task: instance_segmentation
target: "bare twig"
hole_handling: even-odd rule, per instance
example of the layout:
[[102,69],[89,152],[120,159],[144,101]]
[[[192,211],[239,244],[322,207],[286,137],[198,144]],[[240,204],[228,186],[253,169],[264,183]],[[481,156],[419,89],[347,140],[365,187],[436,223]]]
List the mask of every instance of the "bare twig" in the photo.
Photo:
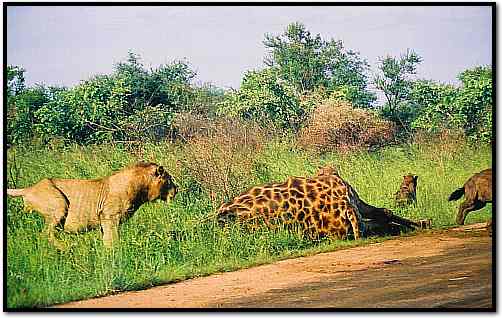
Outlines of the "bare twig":
[[108,131],[115,132],[121,129],[118,127],[117,127],[114,129],[107,127],[101,125],[87,120],[84,122],[93,128],[92,126],[98,127],[104,129]]

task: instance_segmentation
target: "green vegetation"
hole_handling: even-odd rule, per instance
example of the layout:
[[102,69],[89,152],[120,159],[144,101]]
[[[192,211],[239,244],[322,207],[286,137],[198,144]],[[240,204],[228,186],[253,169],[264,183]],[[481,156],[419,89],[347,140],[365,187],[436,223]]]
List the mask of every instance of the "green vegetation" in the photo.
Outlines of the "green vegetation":
[[341,40],[330,39],[329,41],[323,40],[320,34],[313,36],[302,23],[297,22],[288,25],[284,33],[278,36],[266,34],[263,43],[269,50],[269,54],[264,61],[268,67],[277,69],[281,79],[293,85],[301,95],[311,93],[322,88],[327,93],[339,92],[349,101],[357,107],[369,107],[376,99],[375,94],[367,90],[368,79],[366,74],[369,68],[367,61],[361,58],[357,52],[345,48]]
[[[111,255],[104,250],[98,230],[77,235],[61,233],[59,237],[72,246],[70,251],[62,253],[56,251],[42,234],[43,220],[39,215],[24,213],[20,199],[7,198],[7,304],[8,308],[43,306],[61,302],[108,294],[118,291],[140,289],[162,283],[255,265],[281,259],[364,244],[382,239],[366,239],[358,242],[325,239],[319,242],[311,241],[293,232],[261,230],[250,233],[236,226],[222,229],[210,222],[199,224],[197,220],[210,215],[216,208],[208,194],[209,190],[223,191],[202,182],[197,177],[198,166],[176,165],[176,160],[187,160],[187,152],[193,151],[191,144],[183,146],[166,143],[148,143],[133,151],[118,147],[102,146],[56,146],[52,151],[44,147],[10,149],[8,153],[8,184],[24,187],[48,176],[71,178],[90,178],[103,176],[139,159],[159,161],[173,174],[181,190],[170,206],[160,202],[145,205],[120,229],[121,245]],[[393,207],[393,194],[398,188],[403,174],[412,173],[419,175],[417,206],[393,210],[398,214],[412,219],[431,218],[435,228],[453,226],[459,202],[448,202],[446,197],[473,173],[491,165],[491,148],[487,145],[475,149],[466,143],[455,140],[447,142],[423,142],[407,146],[386,148],[370,153],[363,151],[343,155],[332,153],[316,157],[308,152],[291,148],[293,142],[287,138],[277,138],[263,145],[263,150],[252,156],[247,179],[235,183],[234,194],[260,182],[279,181],[291,175],[312,175],[320,164],[335,163],[345,179],[353,185],[364,200],[379,206]],[[467,223],[483,221],[491,216],[491,206],[468,216]],[[218,159],[216,154],[206,159],[210,161]],[[229,166],[239,166],[238,161]]]
[[266,69],[261,71],[249,71],[244,75],[240,89],[236,92],[228,92],[225,96],[224,100],[219,104],[219,114],[225,116],[237,117],[249,120],[263,120],[263,127],[270,123],[276,123],[282,128],[296,130],[300,125],[306,114],[306,110],[302,108],[300,101],[293,86],[285,81],[281,81],[280,77],[276,69]]
[[[341,40],[323,39],[320,34],[312,35],[302,23],[296,22],[286,26],[284,33],[279,35],[265,34],[263,43],[268,52],[264,59],[264,67],[258,70],[249,70],[244,75],[239,89],[222,90],[208,83],[200,85],[193,84],[197,75],[186,60],[176,60],[152,69],[145,68],[139,55],[129,52],[125,61],[115,64],[113,74],[94,76],[71,88],[61,87],[45,87],[42,83],[30,88],[25,85],[25,69],[19,66],[7,66],[7,142],[14,144],[35,139],[45,143],[55,138],[71,143],[76,140],[81,144],[116,142],[159,141],[166,138],[177,139],[176,118],[188,113],[211,119],[218,117],[230,117],[259,122],[264,127],[274,126],[295,133],[303,127],[320,102],[327,99],[346,101],[356,108],[373,109],[383,118],[390,120],[396,125],[396,137],[407,142],[414,134],[423,130],[436,133],[444,129],[461,131],[474,141],[490,142],[492,138],[492,71],[490,66],[479,66],[465,70],[458,75],[461,85],[457,87],[414,77],[423,60],[414,50],[408,50],[399,58],[388,56],[381,58],[378,68],[379,74],[369,80],[369,64],[359,53],[344,46]],[[375,105],[376,95],[368,89],[370,82],[385,95],[384,105]]]
[[[461,72],[458,77],[462,84],[461,88],[455,88],[450,85],[439,84],[432,82],[417,82],[415,86],[414,99],[415,103],[423,106],[422,110],[417,113],[417,119],[412,123],[412,127],[424,129],[429,132],[436,131],[446,128],[461,128],[473,141],[479,141],[488,142],[492,140],[493,126],[492,72],[491,68],[485,67],[476,67]],[[421,102],[423,96],[428,96],[430,100]]]
[[391,120],[397,124],[401,135],[409,136],[418,131],[436,132],[446,129],[462,130],[471,140],[487,142],[492,141],[493,112],[492,85],[492,68],[487,66],[479,66],[465,70],[457,76],[463,85],[459,87],[422,79],[411,80],[410,76],[416,74],[418,64],[422,62],[422,58],[413,51],[409,50],[398,59],[390,56],[383,58],[379,67],[381,73],[374,78],[374,83],[385,95],[386,101],[381,110],[382,116]]
[[[460,86],[447,85],[430,80],[412,78],[422,60],[413,50],[398,59],[389,56],[381,60],[380,73],[372,81],[388,97],[384,105],[375,105],[375,94],[369,91],[368,64],[359,54],[344,47],[341,40],[323,40],[319,34],[314,36],[300,23],[291,23],[281,35],[266,34],[263,43],[269,51],[262,69],[246,71],[239,90],[224,90],[210,84],[194,85],[196,74],[186,60],[176,60],[156,68],[146,69],[137,54],[130,51],[125,61],[116,64],[112,73],[94,76],[73,87],[25,86],[25,68],[7,65],[7,179],[9,187],[23,188],[47,177],[84,178],[102,177],[140,159],[160,163],[174,176],[180,190],[172,204],[153,203],[145,205],[120,229],[121,244],[111,252],[103,249],[99,230],[79,234],[60,233],[60,238],[72,246],[68,252],[57,252],[41,232],[45,223],[39,215],[23,212],[21,199],[8,197],[6,210],[7,256],[7,308],[30,308],[146,287],[221,271],[227,271],[281,259],[364,244],[386,238],[345,241],[327,239],[312,241],[293,231],[263,229],[250,233],[235,225],[221,229],[211,222],[197,222],[213,214],[218,206],[254,185],[283,180],[292,175],[312,176],[320,165],[334,164],[342,175],[368,203],[393,209],[399,215],[413,219],[431,218],[436,228],[453,226],[459,202],[447,202],[448,195],[474,173],[492,165],[492,69],[486,65],[468,69],[459,74]],[[399,209],[394,207],[393,194],[397,191],[403,174],[418,174],[418,205]],[[491,216],[489,208],[469,214],[467,223],[483,221]]]

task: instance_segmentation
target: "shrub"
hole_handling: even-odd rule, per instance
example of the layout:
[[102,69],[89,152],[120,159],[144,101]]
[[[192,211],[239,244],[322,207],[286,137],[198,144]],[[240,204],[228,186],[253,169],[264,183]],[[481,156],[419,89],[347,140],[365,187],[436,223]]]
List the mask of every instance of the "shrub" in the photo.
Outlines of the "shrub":
[[131,115],[124,117],[117,125],[117,129],[114,140],[129,141],[158,141],[167,135],[170,129],[172,123],[173,113],[165,110],[164,105],[158,105],[156,106],[147,106]]
[[488,66],[484,67],[481,66],[470,69],[468,69],[460,73],[458,77],[462,81],[462,86],[457,101],[458,108],[464,123],[463,127],[466,134],[475,140],[484,141],[492,141],[493,119],[493,104],[492,89],[493,85],[492,76],[492,69]]
[[35,114],[38,122],[35,126],[39,134],[45,138],[57,136],[81,142],[111,141],[117,132],[117,122],[126,114],[127,98],[130,93],[130,87],[126,86],[124,81],[116,81],[112,76],[100,75],[94,77],[87,81],[83,82],[71,89],[62,91],[51,101],[44,104]]
[[477,67],[461,72],[458,77],[462,83],[461,87],[457,88],[452,86],[433,82],[434,81],[419,81],[414,85],[415,91],[412,101],[420,111],[418,112],[411,125],[415,129],[424,129],[432,133],[437,133],[444,129],[463,129],[466,135],[471,139],[477,141],[491,141],[493,137],[492,134],[493,123],[492,72],[491,67]]
[[196,114],[189,112],[185,112],[181,113],[175,113],[172,126],[173,131],[172,133],[173,139],[179,139],[183,141],[188,141],[193,138],[197,136],[203,136],[207,137],[211,135],[215,132],[216,127],[215,122],[211,120],[205,116],[200,114]]
[[193,113],[202,114],[212,118],[216,116],[217,109],[217,105],[223,101],[225,90],[214,85],[210,83],[206,83],[197,86],[193,86],[190,94],[190,98],[187,102],[187,104],[181,109]]
[[24,88],[23,68],[9,67],[8,105],[8,142],[18,143],[22,139],[38,137],[45,142],[55,138],[89,144],[94,143],[157,140],[168,132],[174,112],[178,112],[194,108],[199,111],[211,110],[214,114],[214,105],[223,93],[211,86],[193,87],[191,82],[196,74],[190,68],[187,62],[175,61],[166,65],[162,65],[155,69],[146,70],[139,60],[139,56],[130,52],[127,61],[116,64],[111,75],[96,75],[69,89],[46,87]]
[[21,92],[14,96],[10,95],[8,99],[7,116],[7,138],[9,143],[18,143],[23,140],[27,140],[33,137],[35,118],[34,114],[43,104],[49,101],[48,89],[40,85],[33,88],[24,89]]
[[434,132],[429,132],[425,130],[416,131],[413,137],[413,144],[424,149],[431,149],[428,153],[424,150],[425,156],[429,156],[432,158],[436,157],[438,153],[451,156],[451,160],[458,154],[462,152],[467,144],[467,139],[465,133],[460,129],[444,129]]
[[190,138],[185,146],[185,155],[182,161],[183,167],[187,175],[193,178],[205,193],[209,195],[214,205],[234,197],[254,183],[253,166],[254,159],[262,150],[265,138],[265,133],[257,124],[241,122],[229,119],[220,119],[209,124],[205,134],[195,135]]
[[374,113],[368,110],[354,108],[349,102],[338,100],[328,99],[310,113],[311,114],[305,126],[301,130],[298,135],[298,143],[303,148],[318,151],[318,152],[339,151],[343,152],[360,149],[373,149],[384,145],[394,141],[395,131],[395,125],[389,121],[384,120],[380,118]]
[[276,69],[272,68],[268,68],[260,71],[250,71],[245,74],[239,91],[226,93],[223,100],[218,106],[218,113],[224,115],[245,119],[259,121],[264,128],[271,122],[285,129],[297,130],[304,118],[305,112],[300,103],[299,95],[293,86],[280,78]]

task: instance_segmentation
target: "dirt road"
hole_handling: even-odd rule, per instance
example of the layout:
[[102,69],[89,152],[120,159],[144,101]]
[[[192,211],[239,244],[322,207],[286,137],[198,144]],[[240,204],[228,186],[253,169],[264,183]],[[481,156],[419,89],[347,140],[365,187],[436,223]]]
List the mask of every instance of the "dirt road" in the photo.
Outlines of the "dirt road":
[[111,296],[63,304],[55,308],[233,308],[442,308],[473,308],[493,310],[492,287],[492,239],[485,230],[471,227],[463,230],[433,231],[423,232],[411,237],[402,237],[371,245],[287,260],[243,270],[213,275],[135,292],[127,292]]

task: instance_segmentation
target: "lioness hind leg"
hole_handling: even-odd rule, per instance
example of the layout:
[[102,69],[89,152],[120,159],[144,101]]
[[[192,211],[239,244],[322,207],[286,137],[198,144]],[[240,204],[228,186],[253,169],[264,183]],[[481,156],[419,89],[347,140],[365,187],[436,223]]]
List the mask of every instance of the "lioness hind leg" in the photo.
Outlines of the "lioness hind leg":
[[456,220],[458,225],[464,225],[465,220],[469,212],[478,210],[482,208],[486,205],[486,202],[484,202],[477,200],[473,202],[471,201],[466,200],[460,205]]
[[53,244],[57,249],[63,251],[67,249],[66,245],[56,238],[57,227],[65,217],[67,209],[65,204],[65,208],[60,207],[57,209],[52,209],[46,210],[47,214],[44,214],[46,226],[45,231],[47,235],[49,243]]
[[61,191],[54,186],[50,180],[44,179],[32,187],[27,189],[26,190],[24,195],[25,207],[33,211],[37,211],[45,219],[45,227],[44,231],[48,238],[49,243],[53,244],[57,249],[62,250],[66,249],[65,245],[57,239],[55,235],[57,226],[62,222],[66,215],[68,210],[68,203],[66,198]]

